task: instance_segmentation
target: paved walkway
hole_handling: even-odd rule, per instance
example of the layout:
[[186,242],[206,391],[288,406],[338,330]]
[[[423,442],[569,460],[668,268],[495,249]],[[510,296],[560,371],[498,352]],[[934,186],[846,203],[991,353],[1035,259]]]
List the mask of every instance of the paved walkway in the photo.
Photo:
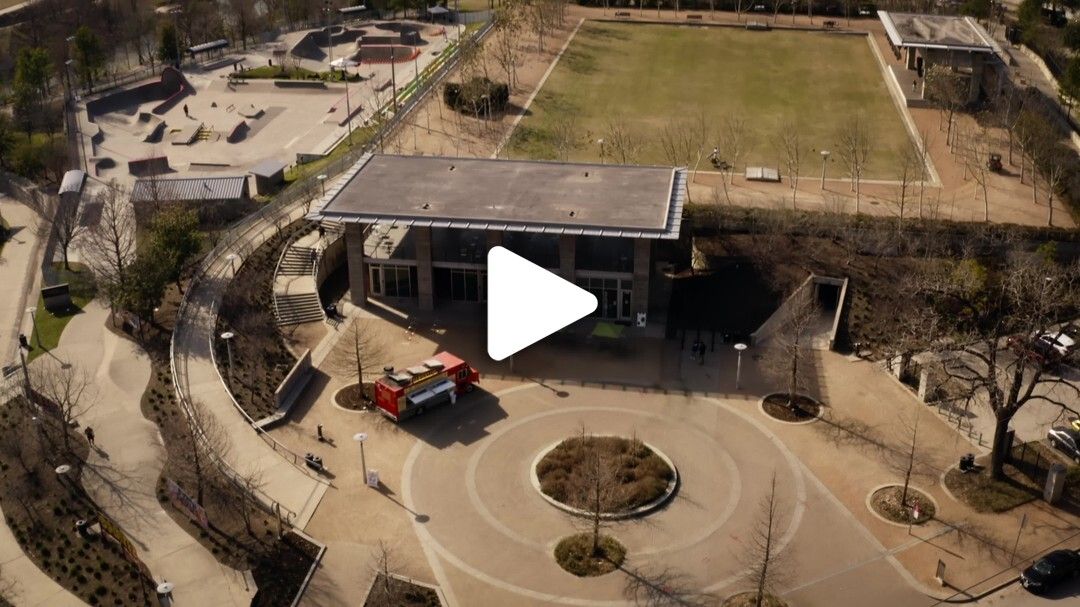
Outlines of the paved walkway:
[[0,213],[14,232],[11,237],[3,246],[3,250],[0,254],[0,284],[5,286],[0,292],[0,364],[6,364],[17,359],[17,337],[21,326],[30,326],[24,309],[36,301],[31,300],[29,294],[38,275],[35,271],[40,261],[41,241],[38,237],[38,217],[34,211],[22,204],[0,195]]
[[[211,345],[214,335],[217,306],[231,278],[230,262],[222,255],[211,261],[204,278],[189,290],[186,310],[178,320],[173,336],[173,360],[178,384],[189,400],[202,402],[231,439],[231,450],[223,457],[234,470],[258,475],[262,482],[261,491],[267,498],[282,505],[294,526],[302,529],[313,514],[327,487],[326,482],[315,478],[305,471],[302,460],[294,462],[295,454],[275,447],[270,441],[256,433],[235,405],[224,385],[212,358]],[[273,223],[251,215],[245,222],[252,227],[233,244],[239,254],[251,250],[274,235],[277,229]],[[297,205],[281,223],[285,225],[305,214],[302,205]]]
[[142,416],[139,402],[152,373],[149,358],[134,344],[107,329],[108,310],[95,300],[69,322],[52,356],[91,375],[95,392],[92,406],[79,418],[80,425],[94,427],[98,447],[90,452],[88,472],[83,477],[84,486],[106,513],[114,519],[130,538],[156,578],[176,583],[174,596],[178,602],[191,605],[240,606],[249,604],[255,588],[246,591],[242,574],[223,565],[165,512],[156,498],[156,488],[165,454],[156,425]]

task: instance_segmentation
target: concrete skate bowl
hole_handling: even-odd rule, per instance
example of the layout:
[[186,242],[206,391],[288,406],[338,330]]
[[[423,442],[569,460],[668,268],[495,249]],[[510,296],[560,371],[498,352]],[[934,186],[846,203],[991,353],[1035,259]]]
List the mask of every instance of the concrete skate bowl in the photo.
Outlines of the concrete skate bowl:
[[147,112],[140,112],[136,122],[140,129],[139,132],[142,141],[148,143],[156,143],[161,141],[166,125],[165,121],[160,117]]
[[429,44],[421,37],[419,32],[410,30],[397,35],[370,35],[362,36],[357,42],[357,49],[370,45],[394,45],[417,46],[423,46]]
[[120,90],[87,102],[86,106],[88,119],[94,123],[98,118],[112,114],[120,114],[135,117],[143,104],[160,102],[150,110],[155,114],[163,113],[176,104],[181,98],[194,93],[193,87],[189,84],[181,73],[171,67],[166,67],[158,80],[144,83],[133,88]]
[[[316,61],[323,61],[328,58],[327,50],[327,34],[325,28],[309,32],[297,41],[289,51],[291,55],[305,59]],[[355,42],[363,37],[367,31],[360,29],[344,29],[340,26],[333,26],[331,30],[330,38],[332,45],[346,44]]]
[[354,57],[364,64],[373,64],[400,63],[412,61],[422,53],[414,47],[391,45],[386,45],[384,46],[363,46]]

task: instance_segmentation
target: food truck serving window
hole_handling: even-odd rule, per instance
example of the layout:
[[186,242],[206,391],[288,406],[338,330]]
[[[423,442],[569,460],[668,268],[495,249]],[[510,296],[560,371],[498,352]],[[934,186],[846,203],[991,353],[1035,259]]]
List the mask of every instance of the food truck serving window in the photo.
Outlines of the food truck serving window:
[[438,401],[440,397],[446,398],[448,393],[453,390],[455,386],[454,382],[447,380],[442,380],[424,389],[411,393],[407,397],[410,406],[424,405],[433,403]]
[[457,374],[457,380],[466,380],[469,374],[469,369],[467,366],[459,370]]

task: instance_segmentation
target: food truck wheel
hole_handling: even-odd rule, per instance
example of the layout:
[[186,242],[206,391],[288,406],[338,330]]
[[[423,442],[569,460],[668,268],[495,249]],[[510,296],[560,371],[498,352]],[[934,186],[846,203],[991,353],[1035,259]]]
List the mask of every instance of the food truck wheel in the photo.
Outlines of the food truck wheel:
[[475,385],[470,383],[465,386],[464,390],[466,393],[470,393],[474,391],[475,389]]

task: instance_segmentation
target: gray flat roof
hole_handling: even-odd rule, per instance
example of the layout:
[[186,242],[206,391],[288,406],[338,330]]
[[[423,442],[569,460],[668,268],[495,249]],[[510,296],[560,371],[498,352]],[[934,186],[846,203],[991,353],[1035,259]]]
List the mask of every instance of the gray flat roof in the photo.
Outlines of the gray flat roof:
[[273,159],[266,159],[259,163],[248,172],[258,177],[272,177],[287,168],[288,163]]
[[904,13],[878,11],[878,15],[892,44],[898,47],[926,48],[1000,54],[998,46],[981,26],[969,17]]
[[445,227],[486,230],[664,239],[678,238],[685,192],[686,172],[683,168],[420,156],[365,155],[328,189],[316,217],[333,221]]

